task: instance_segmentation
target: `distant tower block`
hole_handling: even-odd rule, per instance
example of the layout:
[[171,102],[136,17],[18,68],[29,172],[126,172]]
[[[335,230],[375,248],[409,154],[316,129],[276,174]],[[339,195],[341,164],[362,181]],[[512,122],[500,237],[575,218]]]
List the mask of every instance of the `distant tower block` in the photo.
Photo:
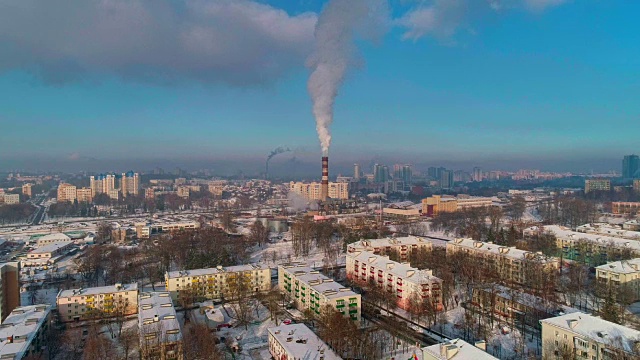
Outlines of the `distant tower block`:
[[322,170],[321,191],[321,199],[322,201],[326,201],[328,197],[329,177],[328,162],[328,158],[329,157],[326,156],[322,157]]

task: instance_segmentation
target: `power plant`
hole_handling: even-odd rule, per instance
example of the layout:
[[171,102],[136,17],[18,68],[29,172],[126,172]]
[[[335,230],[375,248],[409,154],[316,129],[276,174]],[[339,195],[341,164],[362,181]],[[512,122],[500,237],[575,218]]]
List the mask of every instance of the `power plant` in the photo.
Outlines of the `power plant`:
[[323,156],[322,159],[322,169],[321,190],[321,194],[320,198],[322,202],[327,201],[329,192],[329,175],[328,160],[328,156]]

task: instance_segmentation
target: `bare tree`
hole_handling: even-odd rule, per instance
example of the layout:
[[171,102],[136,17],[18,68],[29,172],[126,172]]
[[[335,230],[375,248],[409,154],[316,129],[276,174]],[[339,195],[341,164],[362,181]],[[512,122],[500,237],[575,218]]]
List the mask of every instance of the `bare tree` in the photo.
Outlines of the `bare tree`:
[[219,341],[216,336],[213,335],[205,324],[191,323],[183,329],[183,338],[184,360],[219,360],[223,359],[223,355],[216,346]]

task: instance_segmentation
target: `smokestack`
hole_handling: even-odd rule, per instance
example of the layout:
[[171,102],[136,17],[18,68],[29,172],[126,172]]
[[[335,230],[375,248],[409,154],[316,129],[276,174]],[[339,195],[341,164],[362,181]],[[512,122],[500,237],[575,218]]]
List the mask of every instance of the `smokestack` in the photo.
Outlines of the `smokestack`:
[[322,170],[321,191],[321,195],[320,197],[322,201],[326,201],[328,197],[329,176],[328,161],[328,156],[323,156],[322,159]]

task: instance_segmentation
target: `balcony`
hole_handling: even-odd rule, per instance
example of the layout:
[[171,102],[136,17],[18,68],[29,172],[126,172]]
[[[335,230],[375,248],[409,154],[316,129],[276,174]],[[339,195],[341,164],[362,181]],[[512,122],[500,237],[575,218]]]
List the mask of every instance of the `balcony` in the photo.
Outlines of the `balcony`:
[[341,309],[345,307],[345,304],[337,304],[336,307],[337,309]]
[[350,309],[349,312],[349,314],[357,314],[358,312],[358,310],[356,309]]

